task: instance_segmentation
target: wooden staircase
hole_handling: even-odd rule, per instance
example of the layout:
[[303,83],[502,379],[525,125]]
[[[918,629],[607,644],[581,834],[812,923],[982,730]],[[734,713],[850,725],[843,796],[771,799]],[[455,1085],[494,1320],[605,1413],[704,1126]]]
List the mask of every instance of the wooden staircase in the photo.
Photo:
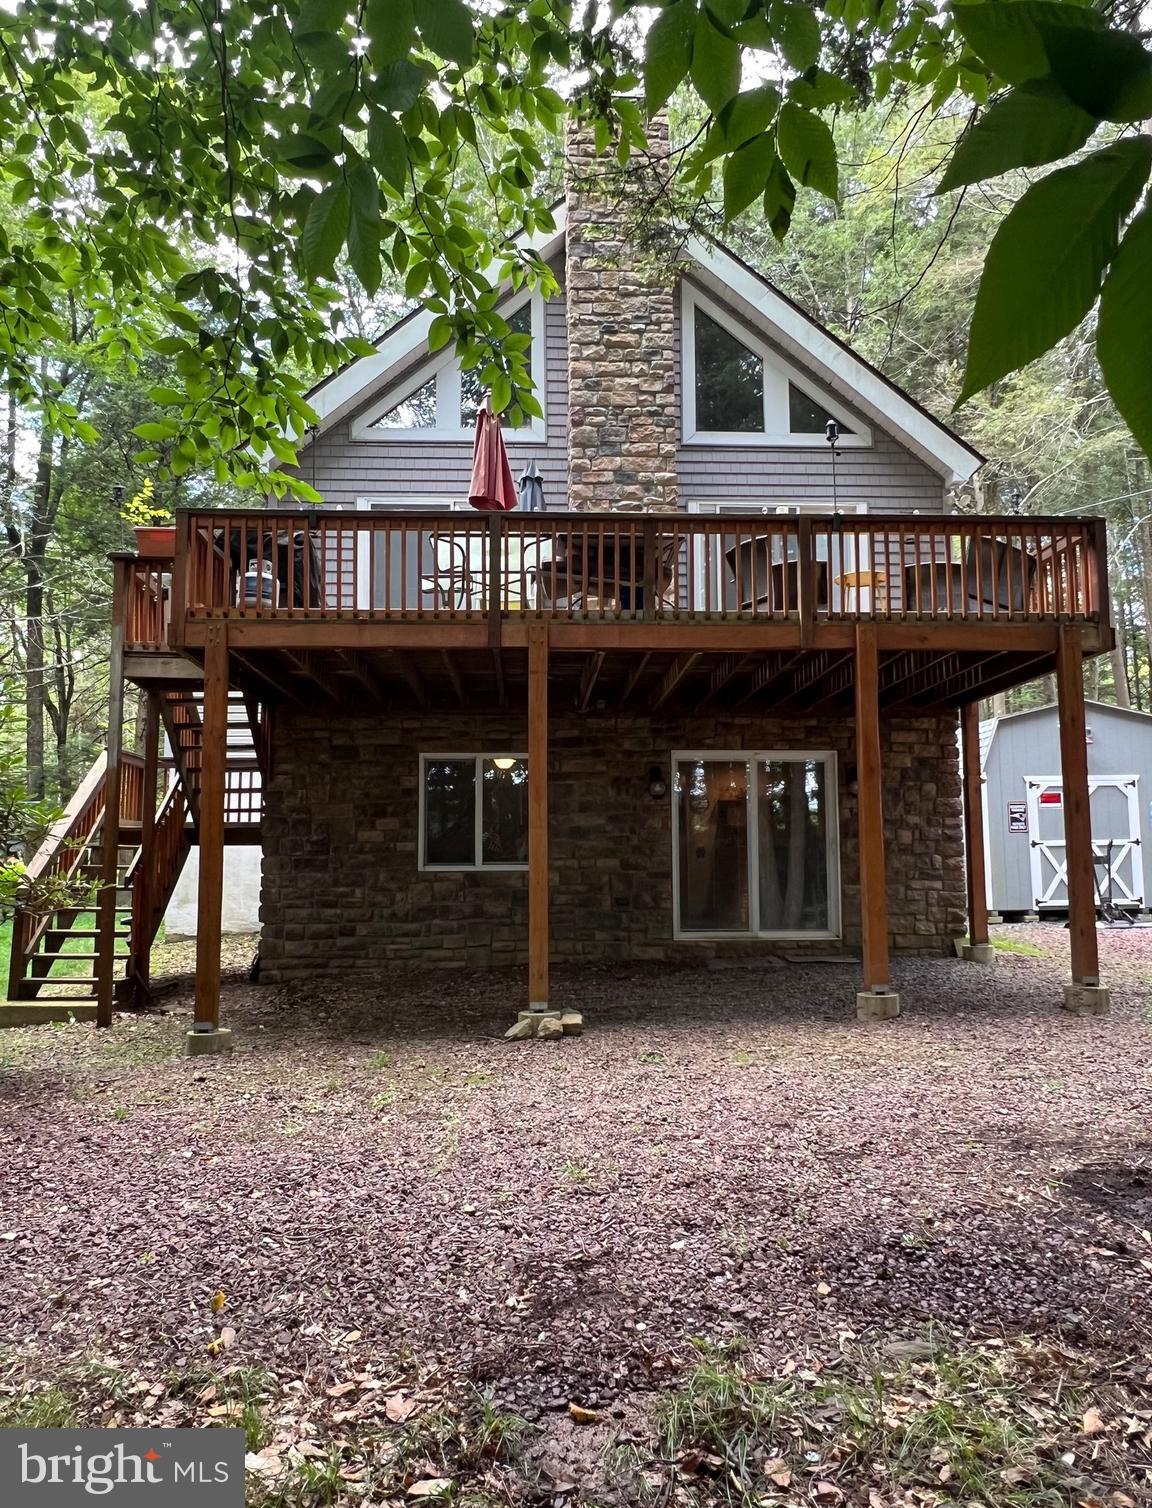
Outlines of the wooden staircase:
[[[157,789],[148,792],[144,760],[133,754],[122,755],[117,860],[113,975],[116,998],[121,1005],[140,1005],[148,1000],[147,957],[197,834],[203,745],[202,692],[198,682],[154,693],[172,754],[158,761]],[[105,754],[95,761],[56,825],[27,866],[30,879],[63,876],[93,886],[93,903],[84,907],[71,904],[46,912],[19,910],[14,917],[8,983],[8,1000],[95,1001],[98,990],[101,939],[94,919],[95,894],[102,880],[104,824],[109,784]],[[225,809],[225,842],[259,842],[264,732],[258,710],[236,693],[229,693]]]

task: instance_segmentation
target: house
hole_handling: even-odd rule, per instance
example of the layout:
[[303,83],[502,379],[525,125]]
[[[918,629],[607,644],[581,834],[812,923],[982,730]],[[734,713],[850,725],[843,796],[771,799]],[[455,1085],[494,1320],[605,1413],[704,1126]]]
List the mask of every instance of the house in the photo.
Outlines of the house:
[[[1006,915],[1064,913],[1068,907],[1064,786],[1061,771],[1058,708],[1048,705],[987,720],[980,724],[980,751],[983,776],[987,886],[991,907]],[[1131,914],[1147,909],[1152,885],[1152,715],[1090,700],[1086,705],[1086,741],[1092,840],[1101,892]]]
[[[96,1019],[110,1022],[114,992],[147,989],[149,943],[194,835],[201,845],[195,1051],[219,1044],[220,865],[227,842],[261,845],[261,977],[276,982],[376,974],[396,963],[472,967],[528,963],[527,1005],[548,1009],[550,963],[843,952],[862,956],[856,1010],[869,1020],[898,1014],[889,953],[946,955],[966,929],[974,958],[988,955],[982,862],[963,868],[981,841],[977,701],[1052,670],[1060,687],[1073,932],[1069,1009],[1101,1010],[1088,836],[1082,660],[1111,646],[1103,522],[1090,518],[990,518],[947,513],[946,496],[982,463],[975,451],[717,242],[697,237],[653,250],[630,218],[647,184],[626,183],[577,136],[566,205],[533,245],[557,272],[557,297],[504,289],[503,312],[531,341],[531,366],[545,416],[506,436],[514,470],[539,469],[546,510],[481,515],[466,505],[473,415],[482,395],[449,351],[427,354],[428,313],[418,310],[313,394],[319,420],[299,463],[325,507],[181,513],[169,559],[116,559],[112,747],[71,827],[106,876],[96,951]],[[20,923],[9,992],[35,998],[68,918]],[[146,687],[151,720],[142,766],[118,747],[123,680]],[[150,810],[161,722],[174,751],[175,777],[158,812]],[[128,937],[114,953],[118,913]]]

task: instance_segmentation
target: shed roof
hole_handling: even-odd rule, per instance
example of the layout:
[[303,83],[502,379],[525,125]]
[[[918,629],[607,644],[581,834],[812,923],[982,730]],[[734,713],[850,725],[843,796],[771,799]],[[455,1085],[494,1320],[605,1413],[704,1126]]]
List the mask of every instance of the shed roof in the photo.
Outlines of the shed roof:
[[[982,720],[979,727],[980,768],[985,769],[993,741],[1002,724],[1016,724],[1043,714],[1057,713],[1055,704],[1049,704]],[[1115,715],[1124,718],[1135,719],[1148,725],[1148,731],[1152,734],[1152,714],[1095,700],[1086,699],[1085,706],[1095,717]]]

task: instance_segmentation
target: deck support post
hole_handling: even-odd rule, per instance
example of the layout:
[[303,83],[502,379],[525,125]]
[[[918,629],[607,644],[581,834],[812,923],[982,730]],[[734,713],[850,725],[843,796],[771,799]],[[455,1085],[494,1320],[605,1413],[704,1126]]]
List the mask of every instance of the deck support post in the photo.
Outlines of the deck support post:
[[960,713],[968,935],[962,954],[968,961],[986,964],[995,963],[995,953],[989,941],[984,830],[984,809],[979,740],[979,702],[970,702],[963,706]]
[[1096,905],[1088,778],[1087,737],[1083,679],[1083,630],[1073,625],[1060,626],[1056,672],[1060,736],[1061,766],[1069,919],[1071,984],[1064,988],[1064,1008],[1078,1015],[1104,1014],[1109,1010],[1110,992],[1100,986],[1096,924]]
[[102,832],[100,883],[96,904],[96,970],[97,990],[96,1027],[112,1026],[115,989],[117,896],[120,876],[119,869],[124,703],[124,643],[127,577],[127,563],[118,560],[114,562],[114,580],[109,655],[109,709],[106,745],[105,796]]
[[855,661],[855,720],[858,796],[858,828],[863,969],[863,990],[857,994],[857,1019],[864,1020],[887,1020],[900,1014],[900,998],[890,984],[888,922],[882,792],[882,772],[879,723],[879,659],[876,626],[863,623],[856,628]]
[[150,925],[154,886],[156,877],[154,843],[159,753],[160,697],[156,690],[146,692],[145,715],[143,789],[141,823],[141,861],[138,901],[134,897],[133,920],[139,919],[139,933],[133,938],[134,948],[132,966],[136,992],[145,997],[149,989],[151,944]]
[[228,718],[228,650],[224,625],[214,624],[209,627],[205,643],[203,703],[203,746],[199,800],[199,869],[194,1024],[185,1041],[190,1054],[226,1051],[231,1047],[231,1032],[219,1028],[225,789]]
[[530,623],[528,627],[528,845],[529,849],[528,900],[528,1002],[530,1011],[540,1012],[549,1010],[549,865],[548,842],[548,688],[549,654],[548,629],[546,623]]

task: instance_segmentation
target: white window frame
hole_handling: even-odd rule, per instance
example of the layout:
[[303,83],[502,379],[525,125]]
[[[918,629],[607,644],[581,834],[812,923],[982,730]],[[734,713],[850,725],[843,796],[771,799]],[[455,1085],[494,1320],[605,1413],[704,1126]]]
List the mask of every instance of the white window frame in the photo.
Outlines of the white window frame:
[[[699,749],[671,751],[669,789],[672,811],[673,938],[678,941],[688,942],[724,939],[752,941],[835,941],[842,937],[842,912],[839,825],[840,790],[837,752],[829,750],[762,749]],[[759,791],[754,766],[759,761],[821,762],[825,765],[829,807],[827,815],[827,841],[829,929],[818,931],[760,931],[755,925],[759,915],[759,832],[758,819]],[[681,926],[679,858],[679,813],[676,787],[677,767],[682,761],[745,762],[749,768],[747,865],[748,875],[749,927],[745,930],[729,931],[684,930]]]
[[[760,514],[767,518],[784,515],[795,516],[806,514],[823,517],[828,516],[830,506],[823,503],[774,504],[759,502],[735,501],[689,500],[686,504],[686,512],[719,518],[729,514]],[[695,565],[694,602],[698,607],[706,601],[705,582],[709,565],[704,556],[710,553],[700,549]],[[711,560],[712,584],[712,600],[721,601],[721,560],[718,554],[713,554]],[[844,514],[865,515],[869,511],[866,502],[858,502],[839,511]],[[853,549],[859,548],[858,542],[854,542]]]
[[[423,362],[406,381],[391,388],[352,420],[349,430],[351,440],[377,443],[471,441],[475,430],[459,426],[461,395],[461,368],[454,351],[450,348]],[[528,304],[531,309],[531,334],[530,371],[534,394],[542,409],[541,417],[532,416],[519,428],[504,427],[505,443],[538,443],[547,437],[545,325],[545,302],[539,293],[525,292],[508,301],[498,312],[506,319]],[[437,427],[424,429],[372,428],[380,419],[432,379],[436,380]],[[443,427],[441,421],[444,415],[452,415],[457,422]]]
[[[426,872],[452,873],[473,872],[527,872],[528,863],[483,863],[483,832],[482,775],[484,762],[507,758],[527,763],[527,753],[501,750],[495,752],[429,752],[419,754],[419,769],[418,821],[419,825],[418,870]],[[480,861],[469,864],[439,864],[426,862],[425,791],[426,783],[425,770],[428,762],[464,761],[474,760],[475,811],[473,856]]]
[[[734,319],[721,306],[684,278],[681,285],[681,338],[683,369],[682,394],[683,443],[695,445],[731,445],[778,448],[829,448],[825,436],[790,431],[788,384],[792,381],[835,416],[843,413],[843,402],[799,368],[782,357],[750,328]],[[763,377],[764,429],[757,432],[723,432],[698,430],[696,418],[695,314],[698,307],[761,360]],[[837,442],[837,448],[871,448],[873,441],[871,428],[855,417],[851,419],[852,433],[842,433]]]

